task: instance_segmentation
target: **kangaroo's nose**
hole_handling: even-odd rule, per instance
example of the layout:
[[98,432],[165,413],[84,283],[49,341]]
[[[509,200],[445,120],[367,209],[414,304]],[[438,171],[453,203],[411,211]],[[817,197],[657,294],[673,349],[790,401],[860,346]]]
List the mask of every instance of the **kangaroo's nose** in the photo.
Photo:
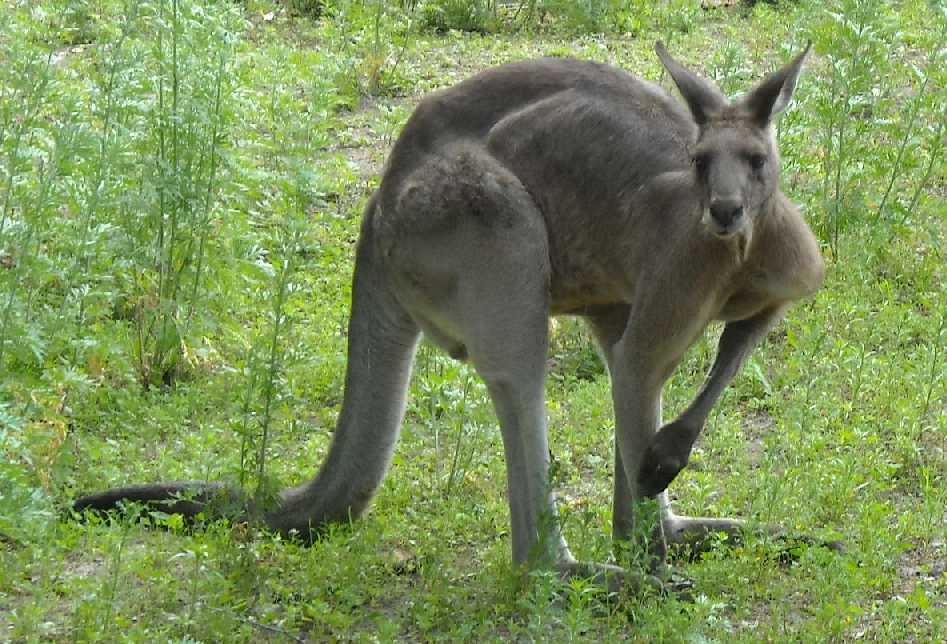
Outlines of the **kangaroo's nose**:
[[716,198],[711,201],[710,208],[711,217],[721,226],[725,228],[730,226],[734,222],[740,219],[743,214],[743,206],[741,200],[730,198]]

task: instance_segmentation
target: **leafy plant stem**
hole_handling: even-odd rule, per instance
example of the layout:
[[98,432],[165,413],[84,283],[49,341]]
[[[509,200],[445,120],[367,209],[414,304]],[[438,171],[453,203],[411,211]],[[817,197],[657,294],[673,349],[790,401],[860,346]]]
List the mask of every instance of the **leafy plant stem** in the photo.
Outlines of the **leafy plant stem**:
[[939,159],[942,161],[942,153],[944,145],[943,141],[943,137],[945,122],[947,118],[947,109],[943,109],[940,116],[938,126],[932,137],[932,144],[927,168],[921,180],[918,184],[915,190],[909,205],[898,224],[903,226],[910,214],[914,212],[921,195],[932,177],[935,165]]
[[891,173],[887,186],[877,209],[875,219],[879,219],[882,215],[895,182],[899,175],[907,144],[913,132],[916,119],[921,105],[921,101],[925,94],[930,76],[925,76],[914,102],[907,126],[905,129]]
[[221,116],[221,90],[224,71],[224,56],[221,51],[218,55],[218,67],[216,79],[210,154],[210,167],[204,203],[203,216],[200,225],[200,230],[196,260],[195,274],[193,279],[188,312],[185,324],[185,329],[189,328],[198,296],[199,287],[204,265],[206,243],[212,207],[212,198],[215,184],[217,169],[219,128]]
[[930,369],[926,390],[925,400],[918,418],[921,419],[926,416],[930,408],[930,404],[939,373],[938,369],[940,354],[939,350],[941,346],[945,328],[947,325],[947,315],[942,315],[939,329],[932,343],[932,353]]
[[245,487],[247,482],[248,470],[248,459],[251,451],[252,441],[249,425],[253,395],[256,385],[257,376],[256,361],[256,354],[251,345],[247,350],[246,380],[243,400],[241,408],[241,427],[239,431],[241,438],[239,465],[240,486]]
[[31,127],[37,112],[42,105],[44,96],[49,83],[50,82],[48,61],[41,73],[35,75],[35,83],[31,84],[25,108],[21,116],[15,119],[17,123],[16,132],[13,145],[7,156],[7,180],[4,189],[3,205],[0,214],[0,237],[4,233],[10,214],[16,168],[24,132]]
[[[262,496],[265,490],[266,457],[270,431],[272,407],[275,396],[275,385],[279,370],[279,363],[281,355],[280,340],[286,316],[284,310],[288,288],[295,269],[294,255],[298,246],[299,226],[292,221],[288,241],[284,242],[282,250],[283,258],[282,266],[276,278],[275,298],[272,309],[273,325],[270,340],[266,379],[263,386],[263,409],[261,421],[260,442],[258,446],[257,473],[257,486],[255,497],[258,507],[262,507]],[[297,186],[297,202],[300,213],[305,212],[301,192],[301,188]]]
[[470,385],[470,379],[468,376],[465,380],[460,404],[457,410],[459,418],[451,466],[444,494],[445,499],[450,499],[456,476],[458,472],[459,459],[466,434],[465,427],[463,420],[467,407],[467,402]]
[[288,280],[292,270],[291,261],[288,257],[277,279],[276,294],[273,309],[274,320],[271,334],[268,364],[264,386],[264,405],[261,423],[261,437],[258,449],[257,472],[258,479],[257,496],[257,502],[262,492],[266,466],[266,458],[271,420],[271,412],[274,395],[274,386],[278,370],[279,348],[279,339],[284,316],[283,308]]
[[[7,336],[18,289],[25,286],[22,274],[25,269],[26,257],[36,256],[40,242],[36,222],[30,224],[30,220],[39,218],[27,216],[30,210],[39,211],[46,202],[54,180],[58,175],[61,151],[69,146],[71,142],[69,136],[72,132],[71,128],[67,125],[60,129],[61,135],[56,142],[51,156],[41,173],[36,197],[25,205],[23,219],[27,226],[27,232],[21,243],[25,257],[15,262],[6,305],[3,314],[3,319],[0,323],[0,374],[2,374]],[[23,312],[28,315],[31,308],[29,298]],[[33,290],[29,290],[31,296]]]
[[105,610],[100,628],[101,634],[106,632],[111,621],[112,609],[115,603],[115,599],[118,588],[123,555],[125,546],[130,532],[131,524],[129,520],[123,520],[122,524],[122,528],[117,546],[114,551],[114,555],[112,558],[110,574],[106,595],[104,602],[105,606]]
[[[105,103],[102,114],[102,127],[98,143],[98,155],[95,163],[89,198],[85,205],[79,233],[79,242],[74,271],[79,277],[88,276],[91,257],[88,246],[89,236],[97,216],[102,192],[110,167],[108,155],[112,133],[114,105],[114,95],[119,67],[119,55],[131,28],[131,22],[137,18],[137,1],[132,11],[126,11],[119,38],[107,48],[109,63],[103,93]],[[72,358],[73,362],[77,361],[86,317],[86,288],[74,289],[78,306],[75,316],[75,341],[73,345]],[[63,301],[63,307],[68,306],[68,295]]]

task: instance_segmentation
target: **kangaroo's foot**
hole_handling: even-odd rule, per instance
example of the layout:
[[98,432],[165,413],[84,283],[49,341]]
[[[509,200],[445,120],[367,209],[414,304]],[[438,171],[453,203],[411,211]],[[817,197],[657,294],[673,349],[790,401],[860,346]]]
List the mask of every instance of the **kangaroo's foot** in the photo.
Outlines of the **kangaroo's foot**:
[[673,515],[664,519],[663,524],[666,541],[676,550],[688,556],[693,557],[710,550],[718,542],[721,535],[730,543],[737,545],[744,543],[746,534],[773,539],[780,544],[780,561],[793,559],[792,550],[800,545],[826,548],[840,553],[844,548],[840,541],[828,541],[804,534],[791,534],[781,527],[750,526],[743,520],[731,518],[718,518],[690,517]]
[[687,591],[691,588],[691,583],[676,575],[671,575],[668,568],[666,576],[660,577],[653,574],[632,571],[612,564],[568,560],[557,563],[556,568],[560,576],[564,580],[575,578],[589,579],[605,588],[610,593],[628,592],[634,594],[648,592],[665,595],[672,594],[684,599],[688,597]]

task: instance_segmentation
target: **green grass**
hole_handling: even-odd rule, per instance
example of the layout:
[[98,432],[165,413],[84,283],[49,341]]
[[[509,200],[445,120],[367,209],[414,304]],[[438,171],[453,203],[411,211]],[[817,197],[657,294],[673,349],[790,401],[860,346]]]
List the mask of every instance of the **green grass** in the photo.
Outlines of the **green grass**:
[[[944,140],[946,10],[940,1],[778,2],[700,12],[694,3],[476,3],[474,31],[444,31],[456,2],[391,3],[151,0],[8,3],[0,12],[0,537],[0,641],[568,640],[703,641],[936,641],[947,629],[947,331]],[[806,547],[788,564],[766,540],[717,549],[697,561],[674,563],[694,584],[694,601],[649,596],[608,598],[594,585],[535,574],[523,585],[510,568],[504,468],[499,433],[485,387],[470,368],[422,345],[394,465],[367,517],[305,548],[244,526],[218,523],[196,532],[158,514],[159,531],[121,518],[75,523],[63,512],[74,495],[117,484],[186,478],[226,479],[264,491],[311,476],[326,450],[341,398],[349,285],[361,207],[375,186],[387,151],[420,95],[505,61],[540,55],[569,55],[611,62],[653,79],[663,78],[651,46],[656,37],[731,92],[740,90],[812,39],[817,50],[778,129],[786,186],[820,237],[830,270],[819,295],[799,305],[754,355],[716,408],[689,467],[671,489],[680,511],[739,516],[847,542],[844,555]],[[551,440],[567,536],[580,559],[609,559],[612,420],[608,379],[579,322],[556,322],[547,389]],[[669,418],[693,396],[712,357],[716,327],[694,347],[665,392]]]

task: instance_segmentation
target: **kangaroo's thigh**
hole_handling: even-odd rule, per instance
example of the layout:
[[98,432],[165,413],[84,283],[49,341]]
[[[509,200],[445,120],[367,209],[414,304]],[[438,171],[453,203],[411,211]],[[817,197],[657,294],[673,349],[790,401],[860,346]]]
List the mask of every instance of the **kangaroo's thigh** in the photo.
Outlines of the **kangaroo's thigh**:
[[456,356],[467,357],[487,384],[500,424],[506,453],[514,562],[548,565],[571,559],[559,532],[548,480],[548,452],[543,394],[544,369],[548,342],[549,268],[545,226],[541,215],[519,180],[482,150],[459,146],[430,160],[405,179],[395,197],[386,202],[393,211],[385,213],[389,244],[384,250],[401,300],[430,338]]
[[379,211],[374,219],[379,255],[383,258],[399,299],[432,341],[458,357],[468,357],[471,341],[482,346],[482,359],[489,360],[486,347],[499,343],[511,349],[516,348],[506,334],[490,341],[479,336],[517,325],[520,334],[544,335],[548,308],[549,267],[546,230],[542,216],[519,179],[483,149],[473,145],[456,144],[428,157],[394,186],[382,185]]

